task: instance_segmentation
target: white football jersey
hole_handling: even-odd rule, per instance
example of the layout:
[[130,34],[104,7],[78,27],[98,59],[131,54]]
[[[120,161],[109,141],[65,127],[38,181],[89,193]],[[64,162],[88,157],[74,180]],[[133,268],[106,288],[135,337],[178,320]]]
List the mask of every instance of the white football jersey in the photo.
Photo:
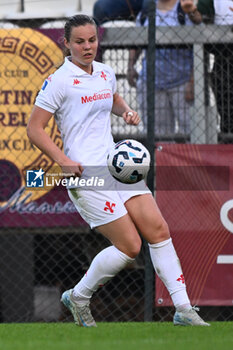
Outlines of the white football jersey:
[[94,61],[92,75],[88,74],[70,61],[69,58],[65,58],[64,64],[53,74],[46,79],[36,99],[35,105],[36,105],[54,114],[63,142],[65,154],[71,159],[80,163],[84,166],[89,165],[106,165],[107,156],[114,143],[111,131],[111,124],[110,115],[113,103],[113,96],[116,91],[116,79],[112,68],[104,64]]

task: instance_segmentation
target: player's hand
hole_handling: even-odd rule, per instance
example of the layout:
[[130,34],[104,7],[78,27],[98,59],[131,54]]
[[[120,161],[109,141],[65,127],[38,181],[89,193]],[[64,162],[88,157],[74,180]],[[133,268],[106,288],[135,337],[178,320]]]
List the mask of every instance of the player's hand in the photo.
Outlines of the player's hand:
[[132,111],[124,112],[122,115],[123,118],[127,124],[132,125],[137,125],[139,124],[141,120],[136,111],[130,110]]
[[190,13],[194,12],[197,8],[195,4],[194,5],[194,0],[180,0],[180,3],[182,8],[184,12],[188,14],[189,13]]
[[77,162],[73,161],[69,159],[66,163],[67,164],[62,164],[61,167],[63,175],[68,178],[73,176],[74,177],[81,177],[83,170],[84,170],[81,164]]

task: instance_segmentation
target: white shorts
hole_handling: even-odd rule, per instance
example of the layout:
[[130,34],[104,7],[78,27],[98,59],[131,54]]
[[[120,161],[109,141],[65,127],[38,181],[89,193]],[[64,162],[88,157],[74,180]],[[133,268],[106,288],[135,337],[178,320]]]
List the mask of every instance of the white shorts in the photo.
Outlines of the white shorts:
[[127,200],[134,196],[151,193],[151,192],[143,180],[135,184],[130,185],[122,184],[113,178],[112,177],[113,186],[114,190],[110,190],[106,191],[104,190],[76,188],[68,189],[68,193],[70,198],[74,204],[77,210],[83,219],[89,224],[91,228],[94,228],[113,221],[123,216],[128,212],[124,204]]

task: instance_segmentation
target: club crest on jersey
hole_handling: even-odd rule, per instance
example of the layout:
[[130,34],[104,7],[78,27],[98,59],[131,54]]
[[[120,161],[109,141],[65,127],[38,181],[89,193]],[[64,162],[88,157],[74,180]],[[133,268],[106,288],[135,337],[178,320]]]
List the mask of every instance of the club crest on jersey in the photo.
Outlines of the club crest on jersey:
[[100,77],[104,79],[106,81],[107,80],[107,76],[104,72],[103,70],[101,73],[101,76]]
[[115,203],[111,203],[108,201],[106,201],[105,204],[104,211],[112,213],[114,213],[114,207],[117,205]]
[[179,277],[178,279],[177,277],[177,281],[183,283],[181,284],[185,284],[185,279],[183,274],[182,273]]

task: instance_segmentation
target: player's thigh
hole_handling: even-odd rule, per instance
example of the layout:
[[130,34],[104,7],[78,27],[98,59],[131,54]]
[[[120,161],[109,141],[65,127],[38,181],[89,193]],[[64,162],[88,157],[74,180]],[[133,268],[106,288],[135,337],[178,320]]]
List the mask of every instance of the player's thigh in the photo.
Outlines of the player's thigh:
[[169,238],[170,236],[168,226],[159,209],[152,195],[153,194],[145,194],[133,197],[125,202],[125,206],[132,220],[144,238],[150,243],[157,243]]
[[117,190],[113,191],[93,191],[76,188],[77,189],[70,189],[68,193],[76,208],[81,216],[91,227],[96,229],[108,239],[121,251],[131,257],[135,257],[139,253],[141,246],[141,239],[135,226],[132,220],[128,214],[124,204],[124,201],[119,194]]
[[110,241],[114,246],[127,255],[133,258],[139,254],[141,247],[141,239],[139,235],[136,227],[132,220],[128,214],[127,214],[116,220],[97,227],[96,229]]
[[82,218],[89,224],[92,229],[114,221],[128,213],[122,200],[117,191],[91,190],[79,188],[68,189],[69,196],[76,208]]

